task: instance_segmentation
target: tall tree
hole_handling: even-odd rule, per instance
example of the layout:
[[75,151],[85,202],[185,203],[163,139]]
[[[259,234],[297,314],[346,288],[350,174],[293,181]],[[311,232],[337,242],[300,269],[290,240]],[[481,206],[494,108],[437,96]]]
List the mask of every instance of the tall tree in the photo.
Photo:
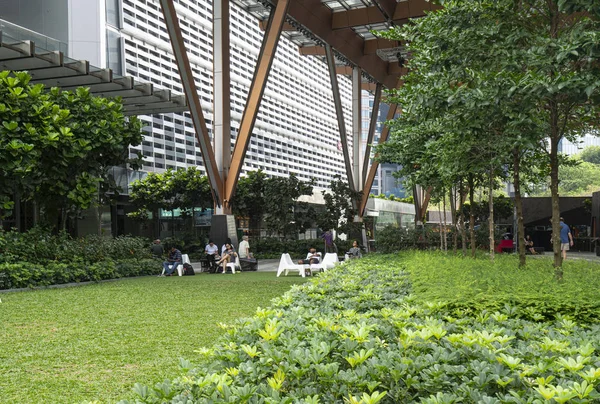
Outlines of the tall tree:
[[261,227],[265,211],[265,191],[266,185],[269,180],[266,173],[261,170],[256,171],[251,171],[239,179],[233,201],[233,211],[237,216],[248,217],[250,221],[250,229],[256,231],[259,236],[261,233]]

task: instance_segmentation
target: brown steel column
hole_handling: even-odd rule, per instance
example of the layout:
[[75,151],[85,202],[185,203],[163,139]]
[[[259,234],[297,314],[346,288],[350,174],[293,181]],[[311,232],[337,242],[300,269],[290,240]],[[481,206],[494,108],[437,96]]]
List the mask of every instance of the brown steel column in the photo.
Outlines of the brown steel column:
[[[358,213],[361,218],[364,214],[369,195],[379,164],[377,161],[374,161],[370,168],[364,187],[362,199],[360,204]],[[387,125],[383,128],[378,144],[383,144],[387,139],[389,135],[389,128]],[[391,104],[389,111],[385,121],[389,121],[393,119],[397,110],[397,104]]]
[[249,92],[241,122],[233,153],[228,177],[226,181],[224,203],[228,205],[235,191],[256,118],[270,71],[287,13],[290,0],[279,0],[275,8],[271,10],[269,21],[264,37],[255,70],[254,77]]
[[358,67],[353,67],[352,76],[352,128],[353,150],[353,177],[355,189],[359,192],[362,188],[363,184],[361,173],[362,143],[362,70]]
[[[229,0],[213,0],[213,92],[214,96],[213,103],[213,136],[216,163],[222,183],[221,195],[225,195],[224,185],[227,178],[231,162],[231,117],[230,106],[231,102],[230,57],[230,21]],[[215,214],[231,214],[231,208],[228,203],[216,208]]]
[[[371,145],[373,142],[374,137],[374,133],[376,128],[382,91],[382,85],[379,83],[377,83],[375,92],[373,105],[370,122],[369,130],[367,139],[366,148],[363,160],[362,173],[362,188],[364,191],[369,166],[371,150]],[[370,188],[368,191],[370,192]]]
[[160,0],[160,3],[176,61],[194,125],[194,127],[209,181],[213,191],[213,195],[217,206],[221,205],[223,199],[222,194],[222,181],[219,175],[204,116],[202,110],[188,56],[185,47],[183,38],[173,0]]
[[355,185],[353,180],[352,167],[352,163],[350,159],[345,122],[337,78],[336,69],[333,51],[330,45],[326,43],[325,46],[327,63],[328,65],[332,90],[337,117],[345,165],[348,182],[351,190],[356,191]]

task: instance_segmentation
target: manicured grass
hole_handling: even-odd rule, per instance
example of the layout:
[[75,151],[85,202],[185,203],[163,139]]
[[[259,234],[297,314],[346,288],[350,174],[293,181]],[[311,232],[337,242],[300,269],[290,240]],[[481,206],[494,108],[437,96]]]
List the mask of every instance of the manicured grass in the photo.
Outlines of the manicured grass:
[[133,397],[131,390],[135,382],[151,385],[177,372],[179,357],[195,361],[198,356],[194,351],[204,346],[210,346],[223,334],[217,323],[229,323],[238,318],[252,315],[259,306],[267,306],[271,299],[282,294],[294,284],[302,282],[302,278],[295,276],[276,278],[274,273],[244,273],[234,275],[199,275],[192,277],[149,277],[123,280],[79,287],[0,294],[0,403],[74,403],[89,399],[112,403],[118,398]]

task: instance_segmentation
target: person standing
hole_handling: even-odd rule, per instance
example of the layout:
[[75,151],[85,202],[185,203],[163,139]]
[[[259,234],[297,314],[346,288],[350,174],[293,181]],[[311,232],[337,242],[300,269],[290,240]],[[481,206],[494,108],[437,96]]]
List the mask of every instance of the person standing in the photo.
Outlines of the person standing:
[[242,240],[239,245],[238,251],[238,255],[240,259],[244,259],[249,258],[250,254],[250,248],[248,240],[248,236],[244,235],[242,238]]
[[163,264],[164,271],[166,276],[171,276],[176,269],[177,269],[178,265],[182,264],[182,255],[180,251],[174,245],[170,251],[168,259]]
[[161,243],[160,239],[155,239],[157,240],[154,240],[152,245],[151,248],[151,252],[154,258],[162,258],[164,254],[164,248],[162,244]]
[[328,230],[321,236],[324,240],[325,244],[325,253],[334,253],[335,251],[334,247],[333,234]]
[[560,217],[560,231],[561,247],[563,262],[567,257],[567,253],[573,245],[573,239],[572,234],[568,225],[564,223],[563,217]]

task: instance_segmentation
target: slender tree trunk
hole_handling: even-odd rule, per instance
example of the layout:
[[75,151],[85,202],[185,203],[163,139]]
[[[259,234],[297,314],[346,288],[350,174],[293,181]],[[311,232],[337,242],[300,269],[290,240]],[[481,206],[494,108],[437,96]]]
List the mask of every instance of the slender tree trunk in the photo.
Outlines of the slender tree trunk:
[[556,106],[552,103],[550,112],[551,118],[551,138],[550,165],[551,171],[550,176],[551,182],[550,182],[552,206],[552,241],[554,256],[555,275],[557,279],[562,280],[562,259],[560,247],[560,210],[559,203],[558,180],[559,163],[558,158],[558,145],[560,138],[558,131],[558,112]]
[[493,192],[493,178],[494,180],[493,171],[493,165],[491,165],[489,175],[489,190],[488,188],[489,193],[488,197],[489,213],[489,245],[490,257],[493,261],[495,256],[495,251],[494,246],[495,248],[494,225],[494,215]]
[[456,186],[450,188],[450,205],[451,209],[452,229],[452,235],[453,253],[456,254],[458,247],[458,228],[457,223],[456,200]]
[[524,243],[525,237],[523,214],[522,202],[520,188],[520,157],[518,148],[513,148],[513,182],[515,193],[515,205],[517,216],[517,234],[516,238],[517,242],[519,257],[519,266],[523,268],[526,264],[526,247]]
[[[559,115],[556,97],[554,97],[549,101],[550,123],[550,133],[551,149],[550,154],[551,182],[550,186],[551,190],[552,208],[552,241],[554,256],[555,275],[558,280],[562,280],[563,275],[562,268],[562,259],[560,247],[560,214],[558,184],[558,144],[561,138],[561,134],[559,128]],[[548,4],[551,18],[550,35],[551,38],[557,38],[558,36],[560,17],[557,3],[552,0],[548,0]],[[550,71],[550,79],[553,80],[556,75],[554,71]]]
[[470,212],[470,217],[469,228],[471,247],[471,254],[474,259],[476,256],[476,243],[474,225],[475,218],[474,211],[475,207],[474,206],[474,180],[472,174],[469,174],[469,190]]
[[461,241],[463,254],[466,258],[467,252],[467,235],[465,226],[464,213],[463,209],[465,196],[464,183],[461,177],[459,184],[460,203],[458,208],[459,216],[459,223],[461,234]]
[[448,252],[447,251],[447,224],[446,207],[446,203],[445,196],[446,198],[445,190],[442,190],[443,202],[442,206],[443,208],[443,239],[444,251]]

